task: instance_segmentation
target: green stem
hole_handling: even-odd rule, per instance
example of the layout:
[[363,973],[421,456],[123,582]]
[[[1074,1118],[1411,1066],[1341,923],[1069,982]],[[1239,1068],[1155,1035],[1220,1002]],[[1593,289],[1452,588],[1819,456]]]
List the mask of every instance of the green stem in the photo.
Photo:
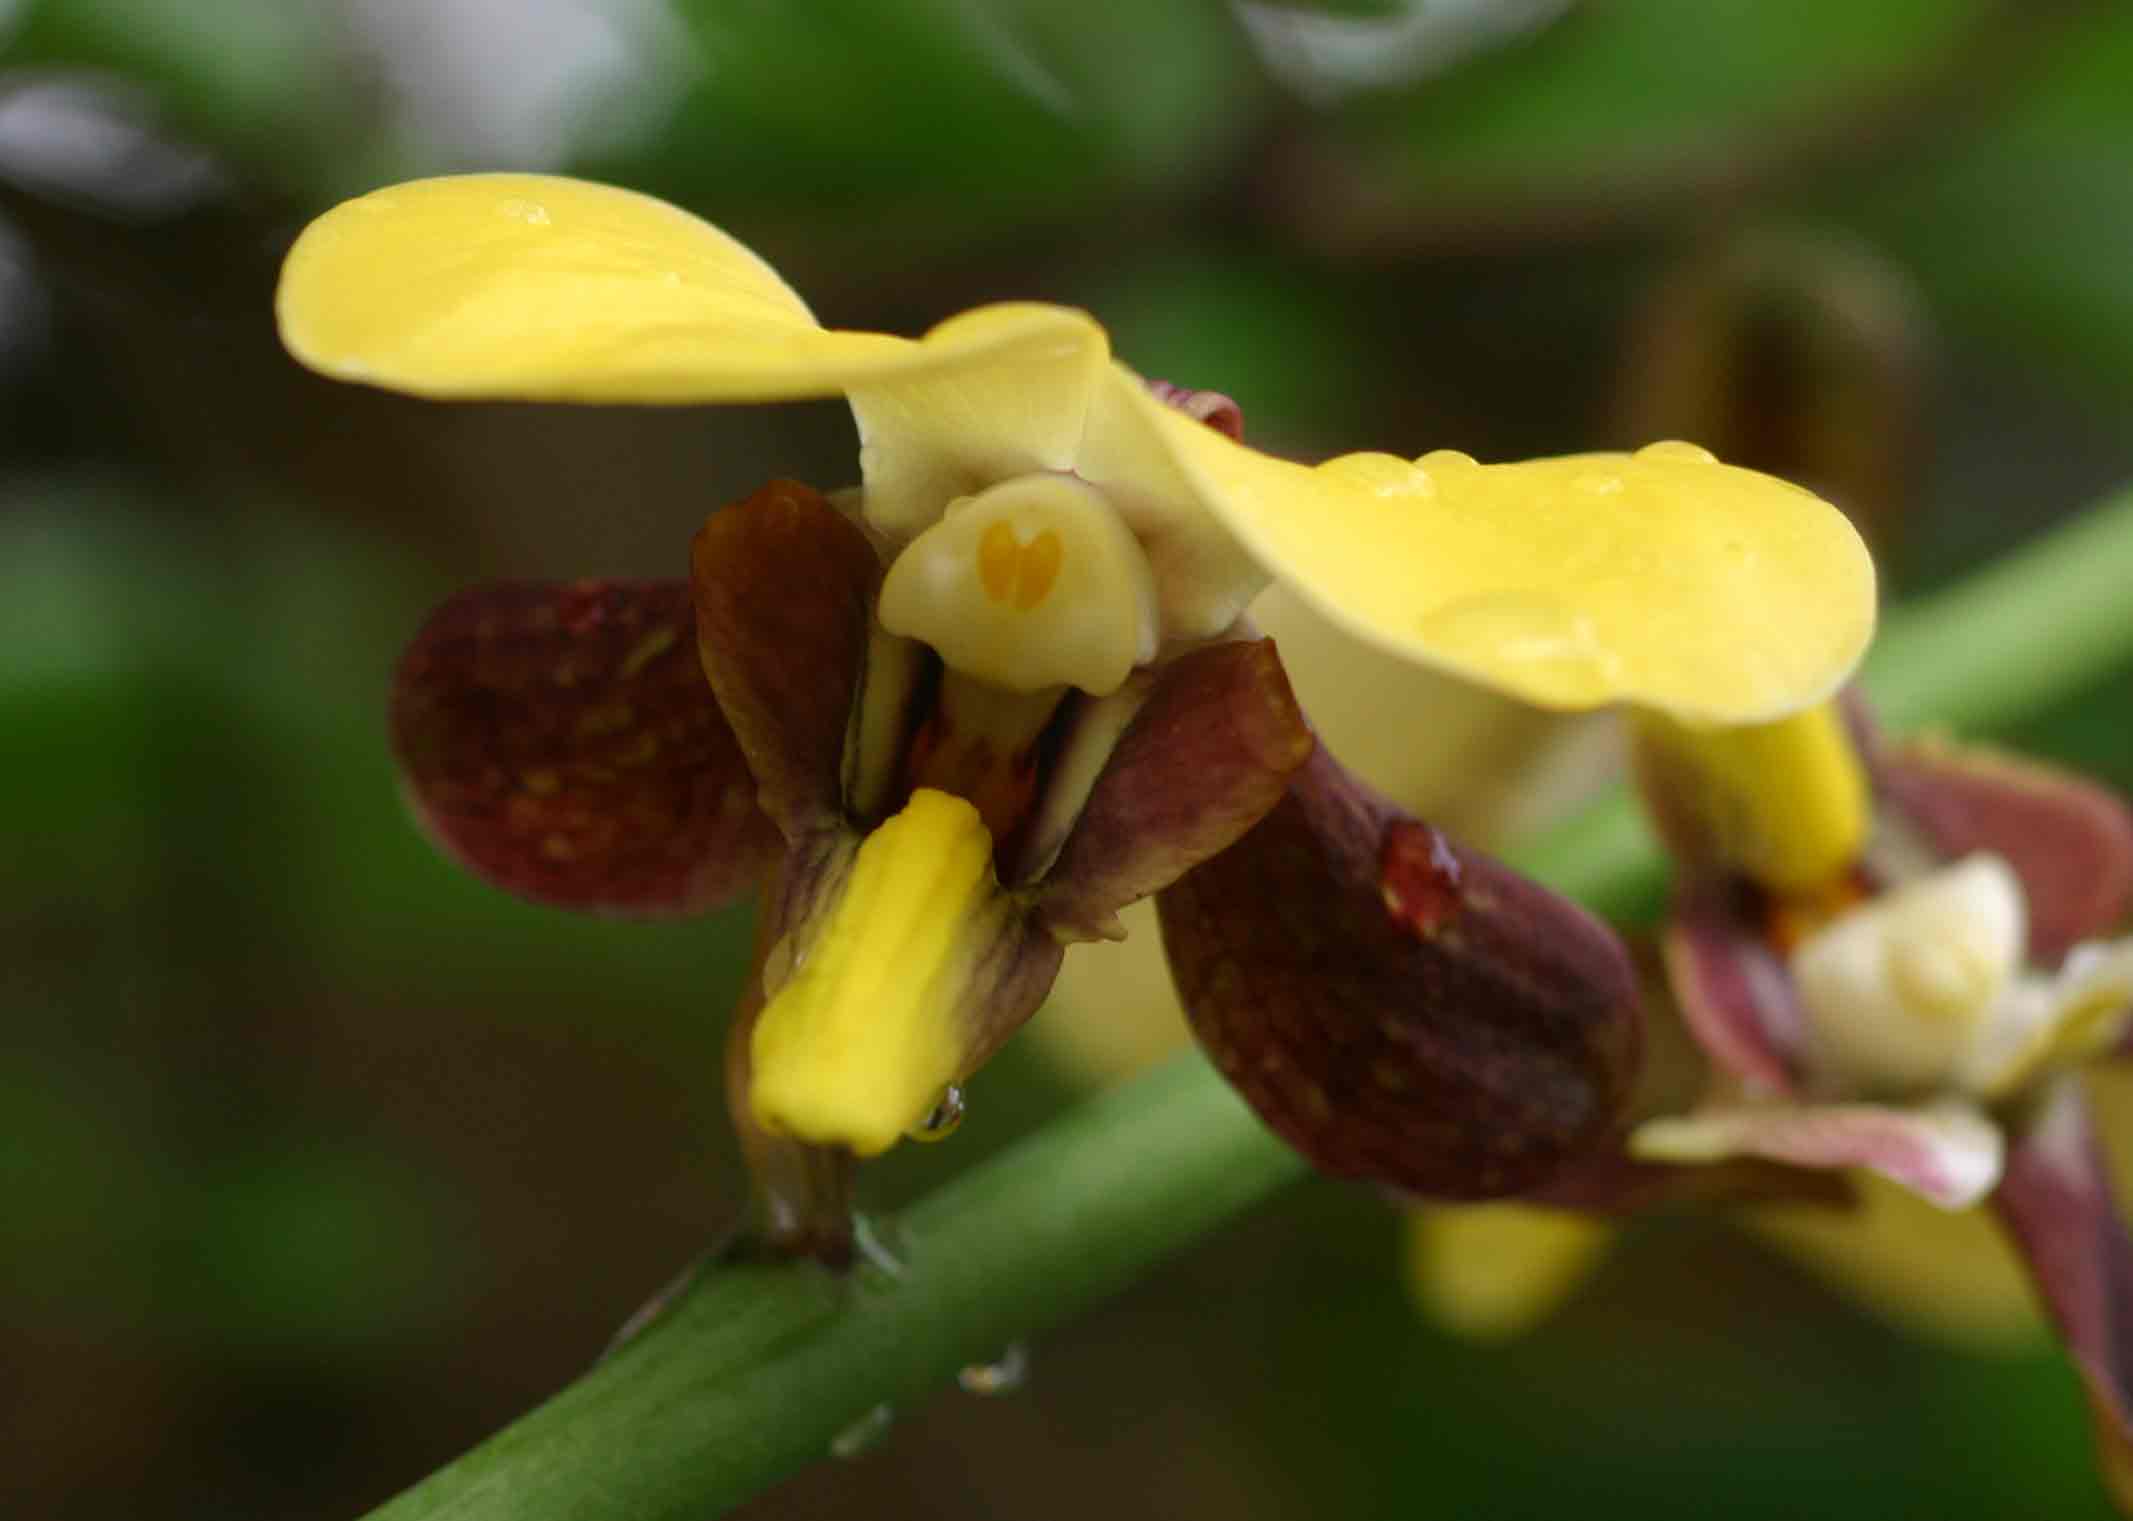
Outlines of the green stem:
[[[704,1273],[648,1331],[534,1412],[375,1513],[378,1521],[696,1520],[715,1515],[828,1451],[836,1436],[879,1406],[912,1401],[1018,1338],[1049,1328],[1128,1283],[1305,1171],[1195,1055],[1083,1104],[1019,1145],[962,1175],[902,1216],[893,1249],[904,1267],[893,1277],[871,1268],[841,1282],[810,1266],[736,1261]],[[1868,678],[1889,719],[1903,726],[1938,718],[1977,730],[2011,725],[2133,657],[2133,493],[1960,585],[1891,616]],[[1659,867],[1652,845],[1616,800],[1527,855],[1525,865],[1560,888],[1602,905],[1648,896]]]
[[1130,1085],[1088,1101],[1008,1152],[975,1167],[900,1216],[888,1248],[903,1265],[895,1277],[869,1267],[842,1281],[811,1265],[736,1262],[709,1269],[653,1327],[531,1414],[375,1513],[375,1521],[453,1518],[703,1521],[830,1451],[832,1441],[878,1406],[918,1399],[970,1364],[994,1360],[1015,1340],[1053,1325],[1127,1285],[1176,1250],[1305,1172],[1304,1162],[1259,1126],[1237,1097],[1197,1058],[1181,1058]]

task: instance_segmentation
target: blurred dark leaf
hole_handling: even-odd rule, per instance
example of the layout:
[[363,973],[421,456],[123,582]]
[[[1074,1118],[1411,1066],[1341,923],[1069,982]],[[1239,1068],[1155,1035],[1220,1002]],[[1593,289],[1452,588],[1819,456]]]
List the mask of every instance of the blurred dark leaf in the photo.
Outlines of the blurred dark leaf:
[[2133,280],[2127,277],[2127,250],[2133,247],[2133,28],[2133,15],[2111,6],[2108,15],[2065,38],[2021,94],[1982,131],[1965,136],[1954,151],[1878,185],[1859,213],[1866,226],[1911,262],[1943,317],[1977,333],[2051,357],[2121,406],[2133,399]]
[[1276,182],[1278,214],[1308,240],[1358,252],[1412,243],[1489,240],[1540,227],[1611,222],[1652,205],[1734,188],[1803,153],[1841,151],[1878,132],[1891,108],[1937,83],[1996,9],[1988,0],[1890,0],[1870,6],[1827,0],[1775,6],[1744,0],[1685,5],[1669,0],[1615,0],[1580,7],[1546,30],[1394,98],[1358,103],[1321,138],[1308,138]]
[[[1020,224],[1068,219],[1103,191],[1177,187],[1236,139],[1250,94],[1250,70],[1241,39],[1213,4],[1149,5],[1139,0],[1092,0],[1066,7],[1039,0],[832,0],[803,9],[759,0],[679,0],[703,69],[655,150],[604,158],[585,167],[689,201],[716,204],[722,217],[793,222],[781,238],[798,256],[837,268],[862,241],[871,272],[890,274],[896,249],[936,251]],[[1098,236],[1131,236],[1108,219]]]

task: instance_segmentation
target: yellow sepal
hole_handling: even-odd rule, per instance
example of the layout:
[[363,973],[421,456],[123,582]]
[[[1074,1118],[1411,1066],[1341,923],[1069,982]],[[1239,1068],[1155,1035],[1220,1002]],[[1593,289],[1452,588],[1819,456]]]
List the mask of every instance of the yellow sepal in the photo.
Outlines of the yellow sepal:
[[1648,712],[1639,718],[1637,737],[1648,785],[1668,794],[1654,800],[1663,813],[1679,817],[1694,853],[1779,893],[1804,894],[1828,887],[1853,865],[1871,823],[1867,777],[1836,705],[1827,703],[1777,722],[1734,727],[1690,726]]
[[1203,501],[1262,565],[1355,637],[1550,709],[1577,710],[1625,701],[1699,723],[1746,723],[1778,719],[1829,697],[1857,665],[1875,627],[1875,574],[1864,544],[1842,514],[1810,493],[1772,477],[1722,464],[1691,444],[1655,444],[1633,454],[1592,454],[1487,466],[1446,450],[1411,463],[1390,455],[1347,455],[1309,470],[1252,453],[1169,408],[1144,412]]
[[[1101,330],[1081,312],[1038,305],[1001,306],[964,314],[920,342],[884,334],[825,330],[767,262],[711,224],[650,196],[566,177],[478,173],[397,184],[337,206],[306,227],[285,262],[275,304],[282,335],[293,355],[324,374],[430,397],[650,403],[735,402],[831,396],[868,384],[992,369],[1023,376],[1053,355],[1103,345]],[[965,424],[992,404],[981,386],[948,388]]]
[[1404,1252],[1407,1281],[1419,1304],[1450,1331],[1475,1340],[1506,1340],[1533,1329],[1559,1309],[1589,1278],[1615,1239],[1616,1227],[1606,1218],[1504,1202],[1415,1209],[1405,1215]]
[[2040,1343],[2043,1328],[2031,1279],[1988,1209],[1949,1211],[1928,1202],[1910,1190],[1859,1168],[1848,1174],[1857,1201],[1851,1209],[1838,1210],[1815,1204],[1772,1205],[1751,1211],[1746,1218],[1756,1232],[1800,1259],[1862,1306],[1906,1328],[1979,1351],[2004,1351]]
[[969,1047],[964,996],[969,965],[1004,909],[993,874],[991,838],[970,802],[923,788],[861,843],[824,922],[809,935],[798,962],[772,994],[752,1033],[749,1103],[755,1121],[766,1131],[867,1156],[884,1151],[923,1120],[946,1087],[960,1076]]

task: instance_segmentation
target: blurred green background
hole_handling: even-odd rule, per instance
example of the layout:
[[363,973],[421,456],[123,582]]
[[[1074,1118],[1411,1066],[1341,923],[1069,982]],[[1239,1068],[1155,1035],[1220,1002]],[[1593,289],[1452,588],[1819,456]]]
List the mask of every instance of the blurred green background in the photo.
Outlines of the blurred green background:
[[[381,721],[394,655],[428,604],[480,576],[677,575],[701,515],[778,472],[836,485],[851,476],[849,421],[835,405],[716,412],[429,405],[319,382],[279,354],[268,308],[277,259],[309,214],[383,180],[469,167],[566,168],[653,190],[707,214],[767,254],[831,323],[912,332],[980,300],[1028,296],[1089,306],[1139,370],[1235,395],[1263,448],[1555,453],[1678,432],[1815,481],[1868,523],[1896,596],[1954,575],[2133,475],[2133,25],[2124,7],[2031,0],[1284,0],[17,0],[0,6],[0,1447],[0,1513],[70,1518],[349,1517],[412,1481],[565,1381],[742,1203],[719,1103],[721,1026],[746,954],[746,913],[659,929],[583,922],[508,902],[435,859],[401,817]],[[760,1504],[761,1516],[1438,1516],[2101,1516],[2075,1380],[2047,1345],[1965,1357],[1892,1331],[1724,1223],[1684,1216],[1639,1224],[1572,1306],[1523,1341],[1475,1348],[1430,1327],[1400,1283],[1396,1217],[1357,1189],[1311,1185],[1030,1351],[1031,1378],[1010,1398],[942,1394],[857,1460],[823,1465]],[[986,1072],[955,1142],[895,1157],[872,1186],[889,1203],[1041,1122],[1070,1088],[1025,1042]],[[2133,786],[2133,672],[2030,725],[2022,741]]]

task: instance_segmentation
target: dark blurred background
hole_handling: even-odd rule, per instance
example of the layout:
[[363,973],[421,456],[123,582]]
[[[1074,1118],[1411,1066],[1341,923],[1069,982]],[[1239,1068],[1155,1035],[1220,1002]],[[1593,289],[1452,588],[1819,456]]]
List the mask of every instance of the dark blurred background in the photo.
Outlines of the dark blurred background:
[[[746,955],[746,912],[663,928],[584,923],[509,902],[435,859],[402,819],[381,725],[393,658],[427,605],[486,576],[677,575],[701,515],[778,472],[838,485],[854,473],[841,407],[650,411],[429,405],[320,382],[280,355],[268,309],[278,258],[308,215],[389,179],[481,166],[571,170],[652,190],[708,215],[768,255],[830,323],[912,332],[983,299],[1038,297],[1092,308],[1136,369],[1237,396],[1261,446],[1300,455],[1455,446],[1491,459],[1685,436],[1819,485],[1867,524],[1895,597],[1942,582],[2133,475],[2133,17],[2122,6],[2022,0],[320,0],[5,0],[0,5],[0,1513],[45,1518],[351,1517],[469,1445],[581,1369],[635,1306],[736,1216],[743,1195],[719,1105],[721,1027]],[[884,1445],[805,1475],[757,1508],[763,1516],[1439,1516],[2101,1516],[2074,1377],[2038,1337],[1970,1356],[1893,1329],[1752,1237],[1704,1217],[1637,1225],[1570,1306],[1523,1340],[1477,1348],[1433,1327],[1401,1281],[1398,1218],[1357,1190],[1314,1184],[1207,1244],[1114,1305],[1037,1341],[1021,1391],[905,1410]],[[985,1074],[953,1144],[902,1150],[873,1183],[888,1204],[1005,1143],[1072,1098],[1073,1080],[1026,1041]],[[2133,786],[2133,671],[2024,727],[2020,741]]]

